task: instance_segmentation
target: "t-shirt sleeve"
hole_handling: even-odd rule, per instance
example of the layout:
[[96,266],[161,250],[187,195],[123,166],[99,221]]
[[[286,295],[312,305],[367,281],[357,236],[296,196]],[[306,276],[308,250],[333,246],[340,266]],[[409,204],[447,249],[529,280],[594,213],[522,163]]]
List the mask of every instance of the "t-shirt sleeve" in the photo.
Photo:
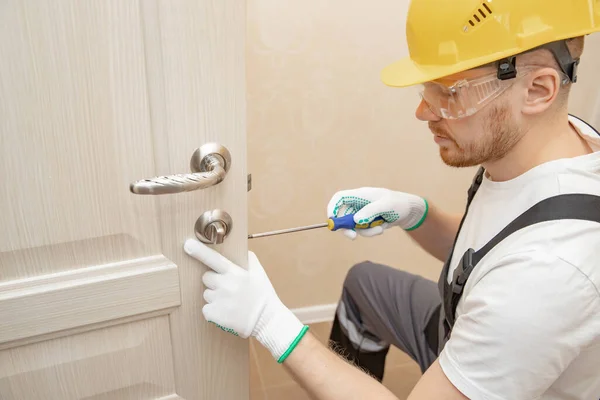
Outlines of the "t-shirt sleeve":
[[439,362],[448,379],[463,393],[471,399],[535,399],[541,396],[569,365],[583,348],[592,343],[598,333],[600,316],[600,299],[597,289],[587,277],[574,266],[555,256],[531,252],[524,254],[507,256],[476,282],[469,292],[464,294],[457,310],[458,316],[450,338],[440,355]]

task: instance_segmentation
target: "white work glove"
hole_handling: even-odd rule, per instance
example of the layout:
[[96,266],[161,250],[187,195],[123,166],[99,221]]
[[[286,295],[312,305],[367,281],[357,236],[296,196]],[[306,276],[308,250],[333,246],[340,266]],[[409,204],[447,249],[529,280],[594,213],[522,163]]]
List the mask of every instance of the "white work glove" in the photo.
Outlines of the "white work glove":
[[394,226],[398,226],[406,230],[416,229],[425,219],[428,209],[428,205],[425,199],[415,195],[382,188],[363,187],[356,189],[337,192],[330,201],[327,208],[328,218],[339,217],[350,214],[355,214],[354,219],[355,223],[370,223],[380,215],[385,221],[382,225],[370,228],[353,230],[345,229],[340,229],[344,235],[351,239],[356,239],[357,233],[366,237],[370,237],[382,234],[387,229]]
[[201,278],[205,286],[204,298],[207,303],[202,310],[206,320],[215,324],[225,331],[244,338],[255,337],[263,346],[267,348],[278,362],[282,362],[293,349],[308,329],[279,299],[259,260],[253,252],[249,252],[247,270],[235,264],[214,250],[195,239],[188,239],[184,245],[185,252],[210,268]]

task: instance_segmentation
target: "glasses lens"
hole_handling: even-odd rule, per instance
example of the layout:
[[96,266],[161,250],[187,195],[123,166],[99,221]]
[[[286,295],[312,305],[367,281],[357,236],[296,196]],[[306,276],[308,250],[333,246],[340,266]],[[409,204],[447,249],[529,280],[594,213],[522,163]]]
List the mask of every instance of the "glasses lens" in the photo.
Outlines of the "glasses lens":
[[421,92],[421,96],[430,109],[436,116],[446,119],[457,119],[466,117],[474,114],[483,108],[509,87],[515,81],[502,81],[497,79],[496,72],[474,79],[458,81],[449,87],[437,82],[428,82],[422,85]]
[[435,82],[429,82],[422,85],[421,97],[429,107],[432,112],[438,117],[448,119],[453,119],[457,118],[462,114],[461,109],[461,91],[463,90],[456,85],[449,87],[443,85]]

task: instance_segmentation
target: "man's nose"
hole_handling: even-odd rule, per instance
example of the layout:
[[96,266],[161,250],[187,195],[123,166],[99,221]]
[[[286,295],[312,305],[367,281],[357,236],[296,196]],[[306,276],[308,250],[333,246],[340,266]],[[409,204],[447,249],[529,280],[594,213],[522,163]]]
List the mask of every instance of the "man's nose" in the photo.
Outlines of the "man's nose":
[[422,121],[439,121],[442,119],[432,112],[428,104],[422,99],[418,106],[416,110],[415,114],[417,118],[418,119]]

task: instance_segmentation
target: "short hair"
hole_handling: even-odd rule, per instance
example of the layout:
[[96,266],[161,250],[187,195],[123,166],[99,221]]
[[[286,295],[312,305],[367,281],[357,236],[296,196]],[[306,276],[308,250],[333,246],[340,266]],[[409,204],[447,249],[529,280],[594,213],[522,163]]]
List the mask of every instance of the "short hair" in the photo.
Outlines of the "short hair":
[[[562,70],[558,62],[552,52],[546,48],[540,48],[533,51],[527,51],[516,55],[517,65],[517,71],[519,66],[520,65],[531,64],[553,68],[562,74]],[[584,36],[570,38],[565,40],[569,52],[574,60],[581,58],[584,50],[584,44],[585,40]],[[557,106],[561,107],[566,105],[571,89],[573,82],[569,81],[561,86],[557,98]]]
[[579,58],[582,56],[584,49],[585,36],[579,36],[573,38],[567,39],[567,45],[571,54],[574,59]]

